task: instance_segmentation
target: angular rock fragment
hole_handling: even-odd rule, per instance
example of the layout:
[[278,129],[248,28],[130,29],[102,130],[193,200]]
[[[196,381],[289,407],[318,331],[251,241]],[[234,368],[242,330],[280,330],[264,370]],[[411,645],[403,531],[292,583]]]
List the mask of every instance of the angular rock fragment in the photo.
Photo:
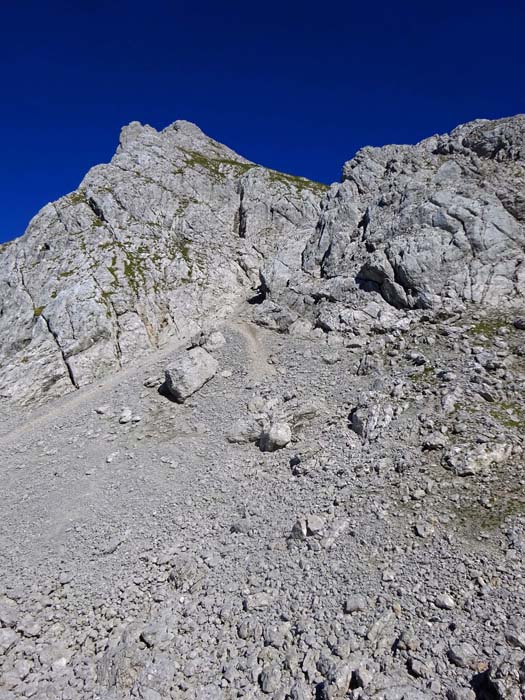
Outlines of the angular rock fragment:
[[349,418],[351,427],[353,431],[366,440],[376,440],[388,426],[391,422],[393,418],[394,412],[393,406],[386,402],[384,403],[369,403],[358,406],[352,410]]
[[259,443],[261,451],[266,452],[274,451],[286,447],[292,438],[292,432],[290,426],[284,422],[277,422],[269,426],[269,428],[263,430],[260,436]]
[[509,458],[512,452],[512,446],[504,443],[487,443],[475,446],[465,445],[457,445],[448,449],[443,456],[442,463],[445,468],[453,472],[459,476],[467,476],[476,474],[492,465],[503,463]]
[[449,647],[447,654],[449,659],[453,664],[462,668],[466,668],[472,666],[477,656],[476,651],[470,643],[463,643],[455,644]]
[[205,335],[200,344],[206,351],[211,353],[217,350],[225,345],[226,341],[223,335],[220,331],[213,331],[206,335]]
[[210,355],[207,351],[200,347],[194,347],[177,357],[168,369],[165,370],[165,387],[167,391],[177,402],[182,403],[190,396],[197,391],[216,374],[219,366],[217,360]]
[[365,597],[359,594],[354,594],[346,599],[344,606],[344,612],[348,614],[365,611],[367,607],[367,603]]
[[254,417],[250,417],[248,418],[239,418],[227,434],[227,440],[232,443],[244,444],[258,441],[261,434],[261,426],[259,421]]

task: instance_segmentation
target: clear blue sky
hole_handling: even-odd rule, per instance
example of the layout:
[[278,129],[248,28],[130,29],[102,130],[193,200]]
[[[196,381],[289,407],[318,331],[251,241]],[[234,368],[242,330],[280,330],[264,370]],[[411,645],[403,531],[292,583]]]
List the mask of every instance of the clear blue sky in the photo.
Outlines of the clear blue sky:
[[327,3],[290,0],[240,1],[101,2],[97,0],[3,2],[0,35],[1,84],[0,241],[22,234],[30,218],[47,202],[74,189],[90,166],[110,159],[116,147],[120,126],[134,119],[161,128],[179,118],[195,121],[205,132],[253,160],[272,167],[326,182],[338,181],[342,164],[361,146],[414,141],[477,117],[493,118],[525,111],[525,4],[519,0],[426,2],[419,0],[334,1]]

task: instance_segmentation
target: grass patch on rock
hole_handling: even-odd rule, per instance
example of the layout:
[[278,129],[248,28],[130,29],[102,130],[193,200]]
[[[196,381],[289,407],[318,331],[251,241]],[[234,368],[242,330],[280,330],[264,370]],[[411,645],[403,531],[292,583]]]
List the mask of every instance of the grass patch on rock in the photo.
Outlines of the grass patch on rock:
[[289,187],[293,187],[300,192],[306,190],[318,195],[322,195],[329,189],[329,185],[307,179],[303,177],[291,175],[272,170],[268,170],[269,176],[271,182],[284,184]]
[[492,340],[498,333],[501,328],[508,327],[512,327],[506,319],[498,318],[493,318],[489,319],[480,320],[469,329],[468,333],[475,336],[484,336]]

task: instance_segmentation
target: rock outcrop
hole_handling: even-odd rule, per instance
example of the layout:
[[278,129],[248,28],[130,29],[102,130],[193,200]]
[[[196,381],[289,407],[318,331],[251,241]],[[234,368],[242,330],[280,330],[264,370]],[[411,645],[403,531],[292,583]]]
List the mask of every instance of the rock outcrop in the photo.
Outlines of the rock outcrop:
[[399,309],[457,308],[472,303],[496,308],[523,305],[525,289],[525,117],[521,116],[495,121],[479,120],[458,127],[448,135],[431,137],[414,146],[388,146],[381,148],[365,148],[344,165],[342,183],[331,187],[321,203],[322,212],[314,234],[302,252],[302,259],[288,261],[289,268],[296,265],[293,288],[283,291],[280,286],[272,286],[272,274],[266,276],[273,300],[304,313],[305,308],[318,325],[326,324],[326,300],[336,303],[329,313],[338,327],[348,325],[348,311],[372,292],[379,294],[388,304]]
[[122,129],[119,148],[109,164],[92,167],[76,191],[43,208],[31,222],[23,237],[1,247],[0,296],[0,395],[22,401],[60,395],[115,371],[142,352],[159,347],[170,337],[187,339],[211,319],[228,315],[239,302],[257,293],[261,260],[272,256],[278,259],[280,247],[294,246],[312,235],[319,213],[319,201],[325,186],[259,167],[204,135],[196,126],[180,120],[161,132],[135,122]]
[[109,164],[92,167],[76,191],[47,206],[32,220],[24,236],[0,248],[0,396],[25,402],[64,394],[119,369],[139,354],[162,346],[169,338],[188,339],[212,320],[230,315],[241,300],[261,301],[258,322],[282,331],[306,322],[325,331],[352,331],[361,324],[395,327],[410,313],[475,304],[493,308],[522,306],[525,293],[525,116],[492,121],[480,120],[455,128],[449,135],[431,137],[416,145],[364,148],[344,166],[342,183],[327,186],[259,167],[203,134],[196,126],[181,120],[161,131],[133,122],[122,130],[119,148]]

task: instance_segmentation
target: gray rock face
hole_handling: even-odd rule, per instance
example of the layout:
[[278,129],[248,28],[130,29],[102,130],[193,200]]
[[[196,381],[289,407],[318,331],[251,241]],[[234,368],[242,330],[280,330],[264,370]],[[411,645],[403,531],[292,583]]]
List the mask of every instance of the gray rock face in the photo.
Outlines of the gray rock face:
[[[345,166],[343,184],[333,187],[323,200],[322,211],[315,234],[304,248],[290,246],[263,268],[263,281],[273,298],[301,312],[313,306],[318,321],[321,315],[322,297],[351,303],[360,289],[379,292],[388,303],[401,308],[425,307],[450,301],[483,303],[496,306],[503,301],[519,303],[524,287],[524,234],[521,195],[524,186],[523,153],[524,118],[516,118],[494,122],[476,122],[459,127],[448,136],[431,138],[415,146],[391,146],[379,149],[365,148]],[[490,145],[495,139],[503,144],[496,160]],[[312,282],[311,276],[321,278],[318,283]]]
[[448,135],[431,137],[416,145],[363,149],[343,167],[343,182],[329,187],[257,166],[207,136],[192,124],[180,120],[160,132],[134,121],[122,130],[119,148],[109,164],[92,167],[76,191],[43,208],[31,222],[24,236],[0,248],[0,396],[24,402],[62,395],[118,370],[134,359],[173,340],[186,341],[215,320],[230,315],[241,301],[259,296],[258,322],[277,330],[317,327],[325,331],[357,332],[361,323],[387,332],[406,322],[406,311],[477,304],[490,308],[521,306],[525,290],[525,116],[492,121],[480,120],[457,127]]
[[32,220],[24,236],[0,248],[0,396],[24,401],[61,395],[116,370],[144,352],[161,346],[170,338],[186,340],[211,319],[228,315],[242,299],[252,296],[259,285],[259,270],[264,255],[279,255],[279,247],[312,235],[319,212],[319,200],[325,186],[260,168],[204,135],[195,125],[179,120],[159,133],[155,129],[133,122],[122,130],[119,147],[111,162],[91,169],[76,191],[47,206]]
[[364,148],[343,167],[343,183],[331,187],[322,203],[322,212],[314,235],[303,250],[301,262],[288,261],[299,270],[293,290],[272,295],[274,299],[302,312],[306,306],[318,324],[323,325],[323,307],[329,299],[335,308],[331,313],[336,325],[341,325],[343,313],[367,294],[379,294],[389,304],[403,310],[475,303],[495,308],[501,305],[520,307],[525,291],[525,159],[524,152],[525,116],[494,121],[480,120],[460,126],[448,135],[431,137],[414,146],[388,146],[381,148]]

